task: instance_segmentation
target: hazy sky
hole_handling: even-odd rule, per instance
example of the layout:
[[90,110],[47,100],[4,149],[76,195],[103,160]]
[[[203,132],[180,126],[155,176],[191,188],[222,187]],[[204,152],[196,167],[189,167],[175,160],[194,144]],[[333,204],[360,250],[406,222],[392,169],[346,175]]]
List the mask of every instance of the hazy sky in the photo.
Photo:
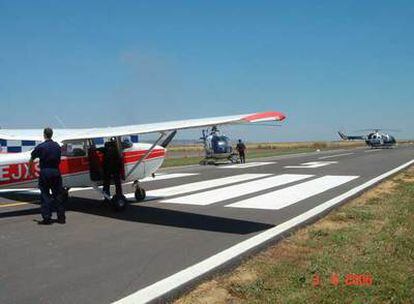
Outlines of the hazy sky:
[[[336,139],[336,129],[386,128],[401,129],[397,137],[414,138],[414,1],[188,1],[0,1],[0,94],[1,116],[0,124],[3,128],[59,126],[56,115],[69,127],[105,126],[235,114],[269,110],[283,111],[289,116],[283,127],[224,128],[228,135],[254,141],[320,140]],[[196,137],[197,133],[186,132],[180,138]]]

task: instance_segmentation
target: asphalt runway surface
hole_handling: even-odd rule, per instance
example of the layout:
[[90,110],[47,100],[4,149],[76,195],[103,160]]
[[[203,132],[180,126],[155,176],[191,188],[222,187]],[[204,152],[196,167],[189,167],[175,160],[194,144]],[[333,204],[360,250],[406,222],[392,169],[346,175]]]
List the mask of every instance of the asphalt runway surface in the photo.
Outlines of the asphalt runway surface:
[[[38,226],[34,220],[39,218],[38,194],[32,191],[0,192],[0,303],[135,303],[150,301],[174,292],[234,259],[275,238],[283,232],[314,218],[408,164],[414,159],[414,146],[399,146],[394,149],[380,150],[360,149],[331,151],[253,160],[245,165],[193,166],[162,170],[154,180],[148,179],[141,184],[147,191],[147,201],[139,203],[132,203],[125,212],[116,213],[102,203],[98,194],[90,189],[72,191],[68,208],[66,225]],[[133,193],[132,185],[124,185],[125,193]]]

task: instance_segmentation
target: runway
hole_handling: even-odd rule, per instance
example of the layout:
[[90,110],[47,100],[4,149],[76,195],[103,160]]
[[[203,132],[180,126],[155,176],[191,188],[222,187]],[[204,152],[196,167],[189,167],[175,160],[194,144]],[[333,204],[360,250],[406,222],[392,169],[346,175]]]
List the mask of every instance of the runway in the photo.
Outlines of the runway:
[[[394,149],[374,150],[364,149],[342,150],[259,159],[240,165],[206,166],[192,166],[162,170],[154,180],[146,179],[142,184],[147,191],[147,200],[141,203],[132,203],[124,213],[116,213],[103,205],[95,191],[76,189],[72,190],[66,225],[38,226],[33,220],[39,218],[38,194],[34,191],[0,192],[0,294],[2,303],[126,303],[137,303],[166,298],[216,269],[223,267],[274,240],[294,228],[320,216],[332,208],[413,162],[414,146],[399,146]],[[133,187],[125,184],[124,189],[127,197],[133,200]]]

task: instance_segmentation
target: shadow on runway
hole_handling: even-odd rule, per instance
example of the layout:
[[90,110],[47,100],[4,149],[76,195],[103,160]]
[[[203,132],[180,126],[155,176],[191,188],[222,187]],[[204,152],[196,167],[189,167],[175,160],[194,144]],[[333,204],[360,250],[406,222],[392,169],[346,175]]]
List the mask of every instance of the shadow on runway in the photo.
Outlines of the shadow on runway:
[[[109,206],[105,206],[101,201],[87,198],[71,197],[67,206],[68,210],[126,221],[191,229],[237,234],[247,234],[261,231],[269,229],[273,227],[273,225],[257,222],[193,213],[132,204],[123,212],[114,212]],[[35,208],[0,212],[0,219],[20,216],[40,214],[40,207]],[[26,194],[20,192],[15,195],[11,193],[1,193],[0,197],[21,201],[29,201],[38,204],[38,195],[30,193]]]

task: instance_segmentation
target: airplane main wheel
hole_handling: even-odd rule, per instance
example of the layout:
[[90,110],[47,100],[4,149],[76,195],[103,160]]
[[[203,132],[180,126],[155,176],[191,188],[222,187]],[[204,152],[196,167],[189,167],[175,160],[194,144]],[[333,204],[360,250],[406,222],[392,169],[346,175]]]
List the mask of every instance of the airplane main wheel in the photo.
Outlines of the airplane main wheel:
[[146,197],[146,191],[142,188],[137,188],[135,191],[135,198],[138,202],[143,201]]
[[117,194],[113,196],[111,200],[111,204],[115,211],[120,211],[124,210],[127,206],[128,205],[128,201],[124,195],[117,195]]

